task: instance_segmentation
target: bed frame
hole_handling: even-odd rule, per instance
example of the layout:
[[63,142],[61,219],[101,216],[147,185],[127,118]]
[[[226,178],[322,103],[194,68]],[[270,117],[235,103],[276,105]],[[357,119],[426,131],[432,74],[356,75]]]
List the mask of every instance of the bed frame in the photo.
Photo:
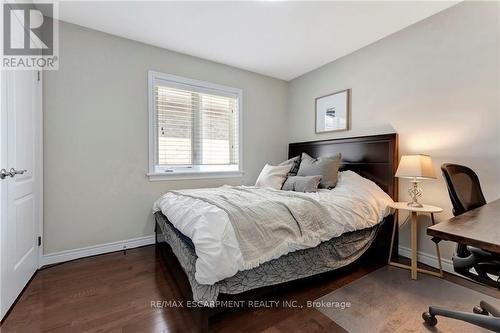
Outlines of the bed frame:
[[[294,143],[289,144],[288,156],[291,158],[304,152],[313,157],[330,156],[340,153],[342,154],[341,170],[351,170],[373,181],[396,201],[398,197],[397,188],[397,180],[394,176],[397,167],[398,157],[398,142],[396,133],[317,141]],[[375,239],[367,251],[357,261],[340,269],[350,269],[354,266],[362,264],[366,259],[380,261],[380,267],[387,263],[393,226],[396,222],[393,214],[383,220]],[[157,249],[167,263],[168,273],[174,281],[185,300],[192,300],[192,291],[187,277],[170,247],[165,242],[157,243]],[[331,272],[327,272],[322,274],[277,285],[252,290],[236,295],[219,294],[218,300],[254,300],[277,290],[315,279],[321,276],[328,276]],[[209,317],[227,310],[218,308],[191,308],[194,318],[199,324],[200,332],[208,332],[208,323]],[[392,255],[397,255],[398,241],[396,233]],[[158,228],[155,227],[155,232],[159,234]]]
[[289,144],[289,158],[299,155],[304,152],[313,157],[324,156],[332,156],[338,153],[342,154],[341,166],[341,170],[352,170],[360,175],[373,181],[394,199],[397,199],[397,180],[394,176],[397,167],[398,159],[398,149],[397,134],[388,134],[337,139],[296,143]]

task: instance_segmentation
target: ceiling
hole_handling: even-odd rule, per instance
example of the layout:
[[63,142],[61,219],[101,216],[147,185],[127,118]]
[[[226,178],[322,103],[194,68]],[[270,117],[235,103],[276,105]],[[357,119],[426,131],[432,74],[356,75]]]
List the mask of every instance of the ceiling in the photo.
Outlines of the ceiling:
[[457,2],[439,1],[405,1],[385,2],[381,1],[353,2],[301,2],[271,1],[247,2],[211,2],[117,1],[81,2],[59,2],[59,16],[61,20],[156,46],[229,65],[284,80],[290,80],[361,48],[451,6]]

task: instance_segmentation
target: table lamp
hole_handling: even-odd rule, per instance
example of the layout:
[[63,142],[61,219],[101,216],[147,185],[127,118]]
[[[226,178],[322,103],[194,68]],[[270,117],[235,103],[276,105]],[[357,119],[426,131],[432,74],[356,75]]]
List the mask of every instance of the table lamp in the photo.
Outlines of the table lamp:
[[408,190],[411,200],[407,205],[411,207],[423,207],[418,201],[418,199],[422,194],[422,189],[418,185],[421,179],[436,178],[435,172],[433,166],[431,157],[429,155],[419,154],[413,154],[411,155],[404,155],[402,156],[397,170],[395,176],[399,178],[406,178],[411,179],[411,186]]

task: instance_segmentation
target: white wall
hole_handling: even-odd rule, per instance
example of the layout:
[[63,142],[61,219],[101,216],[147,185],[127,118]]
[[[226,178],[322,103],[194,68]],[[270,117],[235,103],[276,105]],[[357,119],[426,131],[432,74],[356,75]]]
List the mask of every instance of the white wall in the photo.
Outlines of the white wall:
[[[351,54],[291,81],[289,85],[288,123],[289,127],[288,136],[290,142],[392,132],[399,133],[400,153],[428,153],[432,156],[439,179],[422,182],[424,194],[421,202],[445,207],[445,212],[436,216],[438,220],[449,218],[451,214],[451,206],[439,167],[444,162],[454,162],[470,166],[478,173],[487,199],[491,201],[500,197],[500,114],[499,103],[500,89],[499,78],[500,74],[499,31],[500,4],[496,2],[468,2],[459,4]],[[316,135],[314,129],[314,98],[347,88],[352,88],[352,131]],[[423,252],[434,255],[436,250],[425,233],[425,228],[429,223],[428,219],[421,222],[419,247]],[[406,225],[400,231],[401,245],[409,248],[409,229]],[[400,183],[400,200],[407,199],[408,182],[403,179]],[[442,243],[443,257],[450,259],[453,248],[452,243]]]
[[[44,252],[48,253],[145,236],[153,234],[152,204],[161,194],[170,189],[217,186],[224,184],[253,184],[265,162],[280,162],[286,158],[287,148],[285,105],[287,82],[173,52],[61,22],[60,26],[60,65],[58,71],[47,71],[44,76]],[[148,170],[147,70],[155,70],[243,89],[243,159],[245,176],[241,179],[151,182],[145,177]]]

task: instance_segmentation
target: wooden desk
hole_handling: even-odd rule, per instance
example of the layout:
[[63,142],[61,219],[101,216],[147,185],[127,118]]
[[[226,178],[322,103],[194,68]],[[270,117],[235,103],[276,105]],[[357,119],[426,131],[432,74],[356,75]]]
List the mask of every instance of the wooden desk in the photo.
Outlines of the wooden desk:
[[485,205],[427,228],[427,234],[435,238],[438,243],[441,240],[445,240],[473,246],[489,251],[500,254],[500,198]]

